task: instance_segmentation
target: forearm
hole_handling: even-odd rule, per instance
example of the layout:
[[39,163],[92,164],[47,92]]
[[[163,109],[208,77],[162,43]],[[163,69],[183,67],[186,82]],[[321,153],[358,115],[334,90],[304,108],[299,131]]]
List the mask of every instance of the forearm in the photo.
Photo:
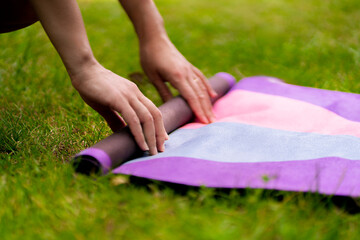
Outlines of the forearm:
[[119,1],[128,15],[134,26],[136,32],[138,36],[140,44],[153,41],[153,40],[157,40],[160,38],[167,39],[167,35],[164,27],[164,23],[162,17],[157,9],[153,0],[119,0]]
[[125,126],[126,121],[136,141],[142,150],[149,150],[151,154],[155,154],[159,151],[164,151],[164,142],[167,138],[161,114],[153,103],[143,95],[135,84],[125,79],[102,67],[95,59],[89,44],[81,14],[78,6],[76,0],[29,0],[33,5],[36,13],[50,39],[60,55],[71,78],[73,84],[85,102],[104,117],[113,131],[117,131]]
[[119,0],[124,8],[133,24],[139,39],[140,47],[140,61],[144,71],[157,89],[164,101],[169,100],[172,96],[171,92],[165,82],[169,82],[174,87],[179,90],[181,94],[188,102],[201,122],[206,123],[214,122],[214,116],[211,109],[211,105],[210,96],[215,98],[216,94],[207,81],[205,76],[196,68],[189,63],[170,41],[165,30],[163,20],[154,3],[153,0]]
[[70,76],[75,75],[78,71],[82,71],[83,68],[96,63],[86,33],[80,10],[76,1],[77,0],[30,0],[41,23],[52,43],[58,52]]

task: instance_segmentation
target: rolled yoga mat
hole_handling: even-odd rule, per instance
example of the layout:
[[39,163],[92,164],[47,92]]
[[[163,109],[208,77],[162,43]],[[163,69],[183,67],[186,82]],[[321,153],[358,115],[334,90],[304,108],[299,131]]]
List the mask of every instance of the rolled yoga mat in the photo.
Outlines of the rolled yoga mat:
[[[96,173],[105,174],[110,171],[110,170],[119,166],[126,161],[133,158],[138,157],[144,154],[142,150],[137,145],[128,127],[126,127],[115,133],[76,155],[73,160],[73,165],[77,172],[87,174]],[[179,96],[170,100],[158,108],[162,112],[165,129],[169,133],[192,120],[194,116],[189,106],[181,96]],[[219,95],[211,101],[214,102],[223,95],[234,85],[235,81],[234,77],[227,73],[219,73],[209,79],[210,84],[216,92]]]

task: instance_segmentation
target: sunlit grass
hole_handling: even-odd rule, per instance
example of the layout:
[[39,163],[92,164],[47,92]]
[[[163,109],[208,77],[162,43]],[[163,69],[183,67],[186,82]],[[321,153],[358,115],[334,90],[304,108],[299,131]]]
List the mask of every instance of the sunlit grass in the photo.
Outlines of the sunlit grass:
[[[0,210],[0,239],[276,239],[357,239],[359,234],[359,215],[351,215],[335,205],[332,198],[310,194],[293,193],[252,190],[218,192],[211,189],[190,190],[183,195],[168,187],[152,183],[146,188],[131,184],[118,184],[113,175],[96,179],[75,175],[68,161],[73,155],[111,133],[102,118],[84,103],[73,88],[60,59],[38,23],[30,27],[16,32],[0,35],[0,202],[4,204]],[[245,76],[260,75],[271,75],[295,84],[359,93],[360,33],[360,2],[355,0],[307,1],[273,0],[269,1],[231,0],[216,1],[158,0],[157,4],[165,20],[169,36],[183,54],[209,77],[220,71],[229,72],[239,79]],[[137,39],[126,15],[115,0],[81,0],[80,4],[91,44],[96,57],[104,66],[125,77],[135,72],[142,72],[139,62]],[[139,83],[140,89],[159,106],[160,99],[152,86],[145,81]]]

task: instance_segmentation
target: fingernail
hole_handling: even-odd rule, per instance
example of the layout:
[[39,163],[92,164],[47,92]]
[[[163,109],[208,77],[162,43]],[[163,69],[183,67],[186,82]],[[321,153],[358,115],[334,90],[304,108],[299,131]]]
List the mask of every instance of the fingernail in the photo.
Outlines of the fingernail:
[[206,118],[202,118],[201,121],[206,124],[207,124],[211,123],[208,121],[210,120]]
[[156,155],[158,152],[156,148],[152,148],[150,151],[151,156],[152,155]]
[[165,150],[165,144],[162,144],[159,150],[159,151],[164,152]]
[[149,148],[146,143],[143,143],[141,147],[142,150],[145,151],[149,151]]

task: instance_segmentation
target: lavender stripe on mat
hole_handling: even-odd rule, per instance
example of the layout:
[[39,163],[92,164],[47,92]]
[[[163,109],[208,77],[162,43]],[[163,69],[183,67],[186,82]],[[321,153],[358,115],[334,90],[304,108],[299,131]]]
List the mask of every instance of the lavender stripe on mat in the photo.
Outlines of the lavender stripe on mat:
[[308,191],[331,195],[343,195],[356,197],[360,197],[360,161],[357,161],[334,157],[297,161],[275,162],[245,163],[228,163],[209,161],[201,159],[178,157],[169,157],[163,158],[153,159],[149,161],[135,162],[123,165],[112,172],[119,174],[128,174],[140,177],[194,186],[200,186],[230,188],[257,188],[272,189],[290,191]]
[[224,72],[220,72],[218,73],[214,76],[222,78],[226,80],[228,82],[229,86],[234,86],[235,82],[236,84],[236,80],[231,74]]
[[108,172],[111,168],[111,160],[108,154],[104,151],[100,149],[92,147],[84,150],[75,156],[88,156],[92,157],[98,161],[101,164],[103,173],[104,174],[108,173]]

